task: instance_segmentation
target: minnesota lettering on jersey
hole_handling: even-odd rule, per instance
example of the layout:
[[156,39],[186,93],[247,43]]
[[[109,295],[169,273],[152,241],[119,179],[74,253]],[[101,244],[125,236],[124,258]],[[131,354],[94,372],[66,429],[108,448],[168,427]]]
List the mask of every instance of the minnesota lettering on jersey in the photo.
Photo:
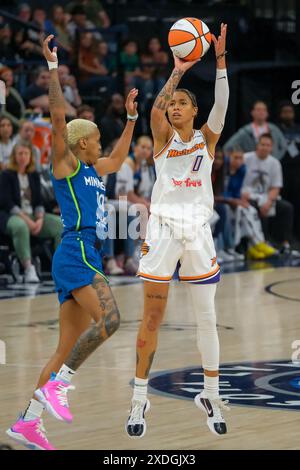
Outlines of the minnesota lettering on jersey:
[[86,186],[90,186],[97,187],[103,190],[105,190],[105,186],[103,182],[98,180],[98,178],[91,176],[88,177],[84,176],[84,179]]
[[199,149],[203,149],[206,143],[202,142],[198,144],[196,144],[191,148],[190,149],[178,150],[170,149],[167,154],[166,158],[171,158],[183,156],[191,154],[197,150]]

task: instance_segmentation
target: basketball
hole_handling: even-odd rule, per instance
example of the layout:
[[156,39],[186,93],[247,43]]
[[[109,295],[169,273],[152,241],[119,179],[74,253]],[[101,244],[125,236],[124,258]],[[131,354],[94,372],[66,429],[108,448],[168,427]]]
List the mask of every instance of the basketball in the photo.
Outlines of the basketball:
[[169,32],[168,39],[169,46],[174,54],[178,57],[186,61],[193,61],[199,59],[205,55],[209,48],[211,43],[211,34],[207,25],[202,20],[195,18],[183,18],[174,23]]

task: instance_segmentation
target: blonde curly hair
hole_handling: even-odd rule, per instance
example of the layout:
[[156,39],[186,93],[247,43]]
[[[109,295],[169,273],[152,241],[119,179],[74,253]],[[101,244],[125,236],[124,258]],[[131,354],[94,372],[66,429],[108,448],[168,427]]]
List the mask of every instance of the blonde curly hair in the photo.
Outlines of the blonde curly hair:
[[87,137],[93,133],[98,128],[96,124],[94,122],[84,119],[74,119],[67,124],[68,138],[68,145],[73,149],[81,138]]

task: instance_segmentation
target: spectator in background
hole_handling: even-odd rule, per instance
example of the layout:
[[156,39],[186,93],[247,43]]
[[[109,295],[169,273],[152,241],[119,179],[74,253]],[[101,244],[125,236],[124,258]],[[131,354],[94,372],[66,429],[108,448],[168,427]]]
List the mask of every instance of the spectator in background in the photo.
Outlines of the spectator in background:
[[80,97],[76,80],[74,76],[70,74],[70,68],[66,65],[63,64],[58,66],[58,71],[59,79],[62,89],[65,100],[69,103],[69,105],[73,107],[74,111],[73,117],[75,117],[75,108],[77,108],[81,105],[82,101]]
[[139,62],[138,47],[137,42],[131,39],[127,39],[123,44],[122,49],[120,55],[120,63],[123,70],[127,76],[131,76],[137,72],[139,68]]
[[[28,105],[33,108],[40,108],[43,114],[49,114],[49,98],[48,94],[50,79],[50,75],[49,71],[46,67],[42,66],[37,69],[35,75],[35,79],[33,83],[27,87],[24,94],[24,98]],[[65,99],[65,103],[66,115],[69,117],[76,117],[76,110]]]
[[[277,251],[266,243],[257,209],[248,202],[241,199],[241,192],[246,172],[246,167],[244,161],[244,155],[241,148],[234,148],[230,154],[229,159],[225,158],[225,185],[223,197],[219,197],[218,201],[229,205],[231,211],[234,240],[234,246],[236,247],[241,244],[242,239],[246,239],[248,246],[248,256],[253,259],[265,259],[275,254]],[[232,249],[228,252],[233,254]]]
[[[134,146],[132,154],[128,156],[117,174],[116,181],[116,188],[115,190],[117,198],[121,195],[127,195],[127,200],[131,203],[140,204],[145,205],[149,211],[150,205],[150,200],[149,193],[151,196],[152,189],[154,182],[148,179],[144,170],[148,167],[147,162],[148,158],[153,152],[153,146],[152,139],[147,136],[141,136],[139,138]],[[148,196],[149,197],[144,197],[143,192]],[[143,172],[144,174],[144,180],[142,182]],[[147,177],[148,181],[144,181]]]
[[147,208],[150,201],[153,187],[155,180],[155,175],[154,166],[150,164],[153,157],[153,141],[149,136],[143,135],[137,139],[132,152],[126,161],[133,171],[134,185],[134,193],[140,198],[145,199]]
[[59,46],[60,54],[63,53],[64,57],[66,58],[70,56],[72,52],[72,44],[67,27],[68,21],[68,16],[61,5],[54,5],[52,12],[52,20],[56,33],[55,38]]
[[17,47],[14,44],[14,42],[12,38],[12,33],[13,35],[10,25],[7,23],[0,23],[0,62],[8,63],[6,62],[9,61],[13,61],[17,59],[18,53]]
[[230,213],[229,208],[223,201],[225,174],[224,155],[221,147],[216,147],[215,156],[213,164],[211,177],[215,203],[214,206],[214,211],[218,214],[218,219],[213,231],[213,236],[215,241],[218,259],[219,263],[233,261],[238,257],[233,254],[234,243],[230,223]]
[[101,121],[100,127],[101,137],[101,141],[104,149],[114,140],[119,138],[123,131],[127,117],[126,113],[124,97],[118,93],[112,95],[110,104]]
[[[32,16],[31,8],[28,4],[24,3],[19,6],[18,15],[18,19],[24,24],[24,28],[18,24],[14,27],[14,41],[17,47],[21,57],[28,60],[40,60],[42,56],[42,52],[41,41],[43,37],[43,28],[40,22],[41,16],[38,11],[34,19]],[[31,25],[35,27],[27,27]]]
[[95,26],[94,22],[87,20],[86,13],[84,9],[81,5],[75,5],[70,11],[72,16],[70,21],[67,26],[67,30],[70,36],[72,41],[74,41],[80,33],[88,29],[92,30],[92,36],[97,40],[101,40],[102,38],[101,34],[97,31],[95,31]]
[[158,77],[159,76],[165,77],[168,72],[168,54],[162,49],[162,45],[160,40],[158,37],[154,36],[155,37],[150,38],[148,42],[147,41],[146,51],[146,55],[151,56],[154,63],[155,63]]
[[24,95],[24,99],[28,106],[32,108],[38,107],[41,108],[43,113],[49,113],[49,101],[48,94],[50,79],[50,75],[49,71],[46,67],[42,66],[38,67],[35,73],[35,77],[33,83],[30,84],[25,91]]
[[273,141],[273,156],[279,160],[282,158],[286,151],[287,145],[284,137],[280,129],[275,124],[268,122],[269,113],[266,103],[262,101],[256,101],[253,105],[251,112],[252,122],[242,127],[228,140],[224,146],[224,150],[227,154],[233,147],[240,146],[244,152],[251,152],[255,151],[260,137],[262,134],[270,133]]
[[283,172],[283,181],[284,181],[282,193],[283,197],[293,205],[295,218],[294,223],[294,228],[296,236],[300,241],[300,193],[299,189],[300,183],[300,124],[295,122],[295,110],[293,105],[288,101],[287,101],[280,104],[279,111],[279,126],[287,142],[287,149],[286,153],[281,161]]
[[[127,158],[119,171],[116,175],[115,194],[115,199],[126,197],[129,206],[133,204],[141,205],[146,207],[148,212],[150,208],[150,200],[141,195],[141,191],[139,191],[142,181],[142,169],[144,165],[147,165],[147,159],[152,151],[152,140],[146,136],[141,136],[134,147],[132,155]],[[127,274],[135,275],[139,266],[134,258],[136,241],[132,239],[128,231],[128,235],[124,243],[124,255],[125,253],[124,269]],[[147,217],[144,221],[142,212],[140,213],[141,219],[140,226],[141,226],[140,230],[147,225]],[[134,220],[133,216],[127,215],[128,225]],[[151,194],[152,187],[145,188],[146,192]],[[145,235],[141,233],[141,236]],[[148,181],[150,185],[152,184]]]
[[[2,116],[0,119],[0,170],[4,170],[7,166],[9,162],[9,158],[11,154],[14,145],[13,134],[13,126],[11,121],[9,118]],[[1,190],[2,192],[2,187]]]
[[78,0],[67,4],[67,9],[70,13],[75,6],[80,6],[85,10],[87,20],[92,21],[96,27],[101,28],[106,28],[110,27],[111,22],[109,17],[102,5],[98,0]]
[[31,147],[32,154],[35,167],[36,171],[40,173],[42,169],[41,162],[41,154],[40,150],[33,142],[35,134],[35,127],[32,121],[24,120],[21,124],[19,131],[19,133],[15,136],[14,141],[14,145],[21,143],[19,142],[25,143],[29,147]]
[[55,248],[59,245],[62,230],[62,226],[60,218],[52,214],[46,214],[44,208],[41,203],[39,176],[35,169],[31,147],[23,143],[19,143],[14,148],[10,158],[8,169],[1,174],[0,184],[1,188],[0,197],[0,230],[12,238],[14,248],[18,257],[24,268],[25,278],[25,282],[34,283],[38,283],[39,279],[31,260],[30,235],[40,238],[49,238],[53,239]]
[[139,73],[132,77],[130,84],[130,88],[134,87],[139,90],[139,97],[140,105],[142,113],[141,112],[142,117],[141,122],[144,133],[149,133],[150,112],[155,98],[163,87],[166,81],[164,77],[157,77],[157,69],[155,64],[152,59],[151,55],[142,54],[140,60],[140,64],[141,68]]
[[21,3],[18,7],[18,13],[17,18],[22,22],[25,24],[27,24],[32,21],[31,20],[32,13],[30,5],[27,3]]
[[90,32],[86,32],[80,34],[78,60],[78,65],[80,84],[80,89],[82,93],[90,93],[104,87],[108,93],[112,88],[113,79],[108,76],[108,70],[105,65],[101,64],[98,57],[97,52],[98,43]]
[[246,174],[242,190],[242,200],[249,202],[257,207],[262,221],[265,234],[267,239],[272,235],[281,245],[283,253],[298,254],[291,251],[290,242],[292,241],[293,221],[293,206],[288,202],[280,198],[279,194],[283,184],[282,168],[279,161],[272,156],[272,146],[273,142],[271,134],[263,134],[259,138],[256,151],[245,153]]
[[102,65],[108,70],[109,74],[115,76],[116,74],[116,63],[110,56],[107,42],[102,40],[98,42],[97,51],[97,55],[100,65]]
[[19,127],[20,123],[20,119],[22,119],[25,113],[25,105],[23,100],[21,96],[17,90],[13,86],[13,82],[14,80],[13,75],[13,71],[9,68],[4,66],[0,70],[0,80],[4,80],[6,87],[6,103],[2,105],[1,110],[1,115],[9,118],[15,127]]
[[[42,8],[38,7],[34,9],[33,13],[32,24],[35,26],[42,32],[46,35],[52,34],[56,37],[56,31],[52,22],[52,21],[47,18],[47,16],[46,11]],[[39,40],[40,34],[36,35],[34,35],[35,40]]]
[[83,104],[85,105],[81,105],[77,110],[77,118],[86,119],[90,121],[95,122],[95,109],[88,105]]
[[[29,57],[31,50],[34,54],[34,50],[37,45],[29,41],[28,32],[28,25],[31,21],[32,12],[29,4],[25,3],[21,3],[18,7],[18,12],[17,19],[20,20],[13,25],[13,38],[14,44],[17,49],[19,54],[23,58]],[[39,54],[41,50],[39,46]],[[21,26],[24,25],[24,27]]]

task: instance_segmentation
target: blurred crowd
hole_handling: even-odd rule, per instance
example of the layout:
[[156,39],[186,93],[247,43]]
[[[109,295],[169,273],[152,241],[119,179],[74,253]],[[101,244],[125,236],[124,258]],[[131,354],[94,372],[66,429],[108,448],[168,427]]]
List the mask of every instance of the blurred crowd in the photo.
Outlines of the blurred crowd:
[[[142,204],[149,212],[151,192],[155,179],[153,159],[153,144],[149,127],[149,115],[155,97],[164,84],[168,75],[169,55],[163,49],[159,37],[150,38],[143,44],[131,38],[126,24],[114,25],[98,0],[77,0],[64,5],[55,5],[49,14],[41,6],[32,10],[29,4],[21,3],[14,17],[0,17],[0,79],[6,83],[6,104],[1,106],[0,122],[0,245],[7,240],[24,270],[26,282],[38,282],[39,278],[32,260],[31,245],[33,239],[50,240],[53,248],[59,243],[62,227],[50,180],[51,128],[48,93],[50,76],[43,57],[40,41],[44,34],[54,34],[59,51],[59,76],[65,100],[67,119],[80,118],[91,120],[99,125],[104,156],[109,155],[126,124],[125,95],[131,87],[139,88],[139,118],[136,135],[129,155],[119,172],[106,178],[107,200],[115,203],[126,195],[129,204]],[[217,149],[213,166],[212,180],[215,198],[215,208],[212,227],[220,262],[232,262],[247,257],[260,260],[283,253],[298,257],[297,247],[300,239],[300,194],[298,189],[300,178],[300,125],[295,122],[295,110],[290,101],[278,103],[278,116],[270,123],[267,103],[258,100],[249,111],[250,123],[239,129],[223,146]],[[140,240],[120,239],[105,241],[105,271],[109,274],[136,274]]]

